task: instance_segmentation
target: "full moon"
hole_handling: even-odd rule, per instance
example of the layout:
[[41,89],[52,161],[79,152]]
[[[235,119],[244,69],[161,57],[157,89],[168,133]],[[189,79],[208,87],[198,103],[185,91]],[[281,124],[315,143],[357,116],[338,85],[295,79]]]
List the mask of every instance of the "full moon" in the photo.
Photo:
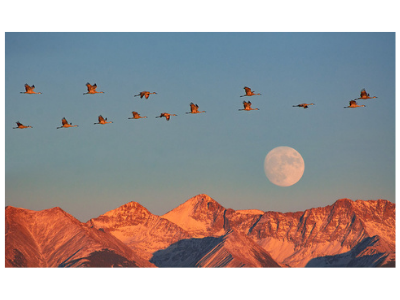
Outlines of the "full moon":
[[303,175],[305,166],[304,161],[302,157],[299,152],[292,148],[284,146],[280,146],[273,149],[266,155],[264,163],[264,170],[267,177],[273,184],[284,187],[291,186],[298,182]]

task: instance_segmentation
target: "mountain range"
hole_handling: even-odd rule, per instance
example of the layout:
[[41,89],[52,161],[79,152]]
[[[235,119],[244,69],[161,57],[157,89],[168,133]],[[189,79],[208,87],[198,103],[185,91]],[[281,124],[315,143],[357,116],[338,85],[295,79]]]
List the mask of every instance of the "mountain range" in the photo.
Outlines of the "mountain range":
[[395,204],[386,200],[359,200],[341,199],[328,206],[308,209],[304,211],[283,213],[252,209],[248,210],[240,210],[226,209],[208,195],[200,194],[188,200],[162,216],[154,215],[137,202],[130,202],[84,223],[57,207],[40,211],[36,211],[8,206],[5,210],[5,267],[12,267],[395,267]]

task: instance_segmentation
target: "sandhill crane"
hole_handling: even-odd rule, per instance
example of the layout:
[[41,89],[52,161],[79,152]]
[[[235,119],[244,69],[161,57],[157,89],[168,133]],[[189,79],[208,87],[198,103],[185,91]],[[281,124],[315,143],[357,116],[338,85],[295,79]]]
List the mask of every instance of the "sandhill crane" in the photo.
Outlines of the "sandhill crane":
[[25,84],[25,90],[27,91],[23,92],[19,92],[21,93],[28,94],[41,94],[41,92],[34,92],[35,87],[34,85],[30,86],[27,84]]
[[191,114],[204,113],[207,111],[198,111],[199,106],[197,104],[191,103],[190,104],[191,112],[186,112],[186,114],[193,113]]
[[377,98],[376,96],[370,97],[369,93],[367,93],[365,89],[362,89],[360,94],[360,98],[356,98],[359,99],[368,99]]
[[303,104],[293,105],[293,107],[302,107],[306,109],[306,107],[307,109],[309,105],[316,105],[313,103],[308,103],[310,104],[305,103],[301,103]]
[[343,108],[354,108],[361,107],[365,107],[365,105],[357,105],[357,102],[354,100],[350,100],[349,102],[349,106]]
[[99,115],[98,117],[98,121],[100,122],[96,123],[93,124],[99,124],[103,125],[109,123],[114,123],[111,121],[108,122],[106,117],[105,119],[101,116],[103,115]]
[[127,118],[130,119],[134,119],[147,118],[147,116],[140,116],[140,114],[135,111],[132,111],[132,113],[133,117],[131,118]]
[[147,100],[149,97],[149,95],[154,94],[158,94],[155,92],[150,93],[149,91],[143,91],[141,92],[138,94],[133,96],[135,97],[138,96],[140,96],[140,98],[143,98],[143,95]]
[[31,126],[26,126],[22,124],[18,121],[17,123],[16,121],[17,127],[13,127],[13,129],[21,129],[30,128],[34,128]]
[[165,117],[168,122],[170,120],[170,116],[178,116],[175,114],[164,113],[166,112],[162,113],[161,112],[160,116],[155,117],[158,118],[160,118]]
[[246,94],[239,97],[249,96],[258,95],[262,95],[259,93],[255,94],[254,91],[250,91],[252,90],[248,87],[244,87],[245,91]]
[[89,83],[87,83],[86,86],[87,86],[88,92],[87,93],[83,93],[83,95],[88,94],[105,93],[102,91],[98,92],[97,90],[96,92],[97,86],[96,82],[94,85],[92,85]]
[[243,111],[258,110],[260,109],[257,108],[251,108],[251,104],[252,104],[250,101],[246,102],[247,101],[243,101],[244,109],[238,109],[239,111],[243,110]]
[[57,127],[57,129],[62,128],[77,127],[79,126],[77,125],[72,125],[72,123],[68,123],[66,119],[65,120],[65,116],[62,120],[62,125],[61,127]]

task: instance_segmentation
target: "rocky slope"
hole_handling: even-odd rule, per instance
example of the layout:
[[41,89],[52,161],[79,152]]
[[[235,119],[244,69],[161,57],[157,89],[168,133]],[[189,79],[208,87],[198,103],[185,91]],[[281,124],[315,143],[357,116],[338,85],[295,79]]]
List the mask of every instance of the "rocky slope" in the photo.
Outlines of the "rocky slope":
[[201,194],[190,199],[164,215],[162,217],[176,224],[188,232],[193,237],[222,236],[228,228],[225,223],[225,215],[226,209],[206,194]]
[[141,257],[149,260],[154,252],[167,247],[171,244],[183,239],[191,237],[187,232],[177,225],[165,219],[151,213],[145,208],[137,202],[130,202],[118,208],[117,208],[87,222],[88,225],[98,229],[101,228],[114,236],[134,250],[141,253]]
[[150,262],[154,263],[158,267],[280,267],[263,248],[247,237],[232,230],[230,230],[220,237],[209,237],[185,239],[173,244],[165,249],[155,252]]
[[102,230],[92,228],[76,219],[59,208],[54,208],[41,211],[35,211],[7,206],[5,212],[5,267],[116,267],[120,266],[139,267],[154,267],[154,265],[143,259],[118,239]]
[[160,217],[152,214],[137,202],[131,202],[106,213],[85,223],[80,222],[58,208],[37,212],[10,207],[6,207],[6,266],[98,266],[102,264],[127,266],[192,267],[273,267],[277,266],[292,267],[353,267],[395,266],[395,204],[386,200],[353,201],[348,199],[337,200],[333,205],[309,209],[302,212],[263,212],[259,210],[240,210],[226,209],[206,194],[200,194],[192,198]]
[[303,212],[288,213],[270,212],[262,212],[257,210],[239,211],[224,208],[209,196],[201,194],[192,198],[163,216],[186,230],[195,237],[219,236],[224,234],[231,229],[246,235],[267,251],[275,261],[285,266],[296,267],[304,267],[313,258],[330,255],[335,255],[347,252],[366,238],[376,236],[388,246],[386,253],[391,253],[391,258],[395,250],[395,204],[385,200],[369,201],[341,199],[329,206],[309,209]]
[[377,236],[387,244],[389,252],[395,252],[395,205],[387,200],[367,201],[342,199],[329,206],[310,209],[300,213],[288,213],[284,214],[271,212],[265,213],[249,234],[250,237],[268,251],[274,259],[280,263],[293,267],[301,267],[306,266],[307,262],[316,257],[339,254],[347,252],[368,237]]

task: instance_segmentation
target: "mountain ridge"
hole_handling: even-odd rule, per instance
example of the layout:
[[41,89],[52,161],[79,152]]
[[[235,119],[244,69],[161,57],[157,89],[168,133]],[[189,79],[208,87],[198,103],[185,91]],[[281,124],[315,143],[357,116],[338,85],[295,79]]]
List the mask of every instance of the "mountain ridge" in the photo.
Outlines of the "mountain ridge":
[[[5,239],[6,267],[30,267],[95,266],[110,266],[115,263],[128,265],[132,267],[150,267],[155,266],[139,257],[135,252],[113,236],[101,230],[96,229],[81,222],[58,207],[39,211],[35,211],[26,209],[7,206],[5,213]],[[100,256],[105,250],[109,251],[113,257],[108,256],[108,263],[104,263],[104,257],[99,261]]]
[[[250,266],[276,265],[289,267],[332,266],[328,261],[337,260],[344,264],[349,255],[354,258],[349,265],[366,264],[373,266],[395,264],[395,204],[387,200],[353,200],[346,198],[338,199],[331,205],[286,213],[253,209],[245,210],[234,210],[223,206],[206,194],[198,194],[161,216],[154,215],[138,202],[131,201],[84,223],[57,207],[37,212],[37,220],[48,214],[69,219],[69,222],[79,229],[80,234],[97,245],[86,257],[102,257],[111,257],[124,266],[129,266],[129,262],[123,261],[122,257],[130,257],[132,261],[137,261],[140,266],[154,266],[145,264],[149,261],[168,262],[170,257],[177,257],[182,266],[193,266],[193,260],[182,261],[177,255],[187,255],[187,248],[198,252],[204,257],[198,257],[197,262],[204,262],[198,266]],[[54,258],[46,256],[48,246],[45,240],[50,238],[57,242],[57,237],[45,226],[31,221],[31,226],[20,226],[15,231],[14,240],[21,242],[25,239],[25,252],[6,252],[16,260],[30,259],[35,264],[43,266],[54,266]],[[242,253],[235,257],[231,255],[236,249],[228,247],[229,243],[216,240],[223,236],[230,236],[228,240],[235,240],[244,249],[243,240],[252,245],[253,250]],[[210,263],[210,253],[205,251],[218,242],[220,249],[218,260]],[[110,248],[98,246],[98,232],[104,233]],[[12,232],[13,222],[6,222],[6,239]],[[121,257],[114,257],[105,249],[110,249]],[[6,206],[6,210],[11,217],[13,208]],[[272,264],[265,264],[266,257],[271,257]],[[368,259],[373,254],[378,260]],[[30,257],[28,252],[38,254]],[[254,261],[253,252],[258,253]],[[366,245],[364,249],[359,245]],[[224,261],[221,265],[217,261]],[[225,262],[223,256],[227,255]],[[252,262],[248,263],[251,256]],[[50,263],[44,262],[50,259]]]
[[149,260],[153,252],[168,246],[172,243],[184,238],[189,238],[190,236],[184,229],[166,219],[153,214],[144,207],[138,203],[132,201],[95,218],[93,218],[85,223],[96,228],[101,228],[114,236],[126,244],[132,249],[140,252],[143,258]]

